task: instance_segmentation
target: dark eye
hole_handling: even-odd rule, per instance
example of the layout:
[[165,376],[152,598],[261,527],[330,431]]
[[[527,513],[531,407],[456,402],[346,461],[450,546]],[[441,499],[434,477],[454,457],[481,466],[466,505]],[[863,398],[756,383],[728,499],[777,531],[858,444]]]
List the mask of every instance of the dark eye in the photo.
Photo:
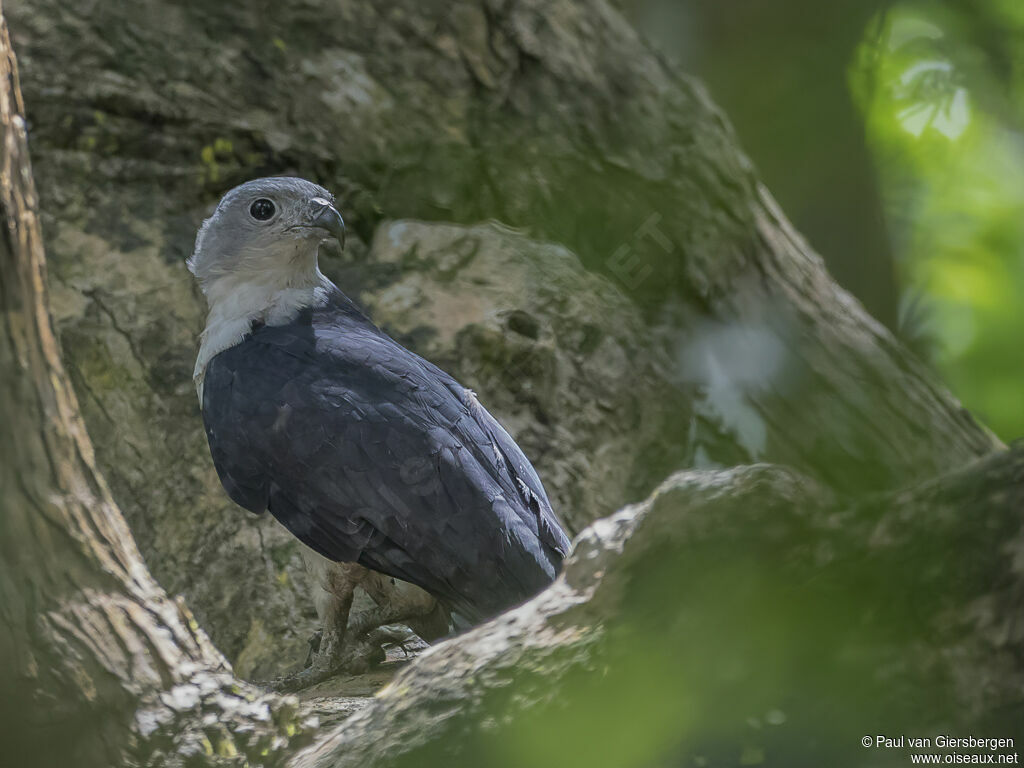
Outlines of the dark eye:
[[261,221],[266,221],[273,217],[276,211],[275,204],[270,200],[265,198],[261,198],[254,201],[250,208],[250,215],[255,219]]

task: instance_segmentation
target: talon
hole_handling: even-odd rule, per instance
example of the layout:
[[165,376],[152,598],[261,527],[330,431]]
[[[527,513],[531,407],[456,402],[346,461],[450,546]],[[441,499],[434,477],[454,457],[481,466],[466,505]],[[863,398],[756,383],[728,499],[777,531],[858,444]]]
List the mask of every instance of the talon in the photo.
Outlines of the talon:
[[333,673],[326,669],[318,669],[311,666],[293,674],[280,677],[270,681],[255,683],[260,686],[279,693],[295,693],[317,684],[329,678]]
[[383,646],[399,648],[407,659],[412,655],[408,646],[414,644],[419,638],[414,632],[403,626],[393,625],[378,628],[367,635],[367,641],[379,643]]
[[307,666],[299,672],[257,684],[268,689],[283,693],[295,693],[309,688],[338,675],[356,675],[363,674],[386,660],[386,653],[383,647],[386,641],[401,637],[397,632],[376,630],[349,644],[341,645],[341,641],[333,636],[326,638],[319,632],[313,635],[319,640],[317,653],[313,654],[313,638],[311,638],[311,660],[307,660]]
[[316,655],[319,651],[322,643],[323,632],[322,628],[312,633],[308,640],[309,649],[304,664],[304,668],[308,668],[313,665]]

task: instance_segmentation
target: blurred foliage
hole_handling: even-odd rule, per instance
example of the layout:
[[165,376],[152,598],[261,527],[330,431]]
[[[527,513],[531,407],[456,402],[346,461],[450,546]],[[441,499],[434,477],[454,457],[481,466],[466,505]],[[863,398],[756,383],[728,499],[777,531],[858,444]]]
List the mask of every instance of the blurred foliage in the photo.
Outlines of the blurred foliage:
[[[1018,528],[1012,513],[983,529],[955,511],[979,498],[972,479],[950,487],[950,499],[942,505],[927,497],[918,506],[900,497],[902,524],[890,529],[887,545],[867,543],[877,521],[895,513],[882,498],[848,510],[821,505],[807,488],[786,483],[786,471],[761,466],[758,481],[732,485],[729,497],[690,484],[657,496],[647,518],[592,601],[614,600],[599,637],[583,647],[568,646],[544,660],[524,650],[513,679],[489,688],[483,699],[485,729],[446,722],[451,734],[407,755],[398,765],[419,768],[457,764],[493,768],[590,768],[730,768],[761,765],[766,768],[883,767],[909,765],[909,750],[864,749],[864,734],[1020,736],[1021,705],[981,712],[964,695],[965,683],[992,655],[991,645],[972,645],[969,619],[957,620],[962,605],[988,591],[1004,566],[987,552]],[[545,671],[566,664],[575,660],[551,697]],[[955,543],[972,542],[954,568],[941,567]],[[570,613],[557,629],[574,631]]]
[[872,158],[864,136],[863,121],[848,92],[847,70],[865,29],[882,4],[880,0],[783,0],[769,4],[759,0],[624,0],[628,14],[646,36],[688,71],[702,80],[739,135],[741,145],[756,164],[758,173],[805,238],[824,256],[835,278],[858,297],[871,314],[891,328],[897,327],[898,290]]
[[1006,439],[1024,435],[1024,409],[1021,405],[1024,311],[1019,296],[1024,287],[1024,138],[1021,134],[1020,100],[1024,97],[1024,46],[1005,45],[1024,33],[1024,4],[1007,0],[981,0],[972,4],[898,3],[875,18],[850,68],[851,91],[863,114],[884,197],[887,220],[904,288],[901,317],[903,332],[938,367],[947,382],[972,410]]
[[1024,360],[1019,334],[1024,330],[1024,310],[1017,297],[1024,289],[1024,8],[1021,0],[956,0],[884,3],[877,0],[786,0],[776,3],[737,0],[621,0],[624,11],[665,52],[708,83],[768,185],[812,245],[824,255],[835,277],[936,369],[965,405],[1007,441],[1024,435],[1024,408],[1020,405]]

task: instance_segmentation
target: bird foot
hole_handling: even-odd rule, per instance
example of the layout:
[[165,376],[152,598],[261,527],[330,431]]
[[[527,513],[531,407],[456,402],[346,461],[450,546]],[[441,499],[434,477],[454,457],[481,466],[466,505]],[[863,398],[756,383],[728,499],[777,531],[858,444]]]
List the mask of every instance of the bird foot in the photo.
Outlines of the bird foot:
[[257,683],[260,687],[280,693],[295,693],[312,687],[332,677],[336,673],[328,669],[309,666],[297,672],[270,680]]
[[302,668],[310,668],[313,664],[316,657],[320,649],[323,633],[323,629],[319,629],[310,636],[307,642],[309,647],[306,659]]
[[338,675],[362,675],[386,659],[385,645],[399,646],[407,656],[409,651],[405,647],[415,636],[411,631],[398,627],[380,627],[369,632],[349,643],[343,644],[330,640],[325,644],[322,633],[316,632],[310,639],[310,651],[304,668],[298,672],[261,683],[263,687],[283,693],[299,692]]
[[386,625],[378,628],[371,633],[374,637],[374,642],[379,642],[383,648],[393,647],[401,650],[406,658],[411,657],[411,651],[418,645],[422,646],[422,642],[418,635],[410,629],[401,625]]

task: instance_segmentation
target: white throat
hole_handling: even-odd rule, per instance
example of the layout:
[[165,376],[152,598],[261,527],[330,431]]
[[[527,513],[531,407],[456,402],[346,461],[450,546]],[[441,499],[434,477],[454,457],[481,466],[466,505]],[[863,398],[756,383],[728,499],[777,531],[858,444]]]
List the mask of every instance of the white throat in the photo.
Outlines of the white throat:
[[254,322],[261,322],[266,325],[282,325],[293,321],[303,309],[313,306],[323,306],[328,300],[333,285],[320,271],[315,263],[310,271],[297,274],[293,269],[281,271],[240,272],[220,275],[202,286],[210,307],[207,322],[202,335],[193,377],[199,399],[202,405],[203,383],[208,364],[219,353],[241,342],[250,331]]

